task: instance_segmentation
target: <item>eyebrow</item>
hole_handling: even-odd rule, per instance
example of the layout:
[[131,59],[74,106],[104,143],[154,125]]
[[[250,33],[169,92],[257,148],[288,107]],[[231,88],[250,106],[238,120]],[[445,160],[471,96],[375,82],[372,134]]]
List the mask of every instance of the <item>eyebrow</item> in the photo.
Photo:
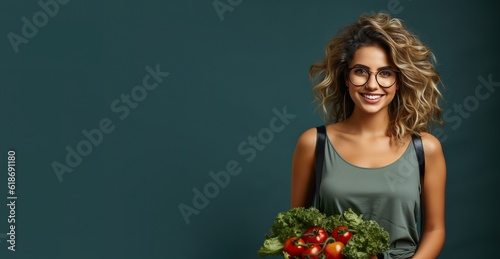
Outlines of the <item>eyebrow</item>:
[[[394,70],[394,68],[390,66],[382,66],[384,67],[380,67],[376,70],[378,71],[386,69],[390,69]],[[351,67],[357,67],[364,68],[368,70],[369,70],[369,67],[361,64],[356,64]]]

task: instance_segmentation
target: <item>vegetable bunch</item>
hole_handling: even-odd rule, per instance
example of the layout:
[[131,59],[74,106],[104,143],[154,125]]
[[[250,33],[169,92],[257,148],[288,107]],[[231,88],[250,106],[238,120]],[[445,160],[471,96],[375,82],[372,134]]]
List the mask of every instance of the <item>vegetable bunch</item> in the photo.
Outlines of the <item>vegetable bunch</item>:
[[378,223],[372,220],[362,220],[362,214],[358,215],[349,209],[342,214],[327,216],[312,206],[309,208],[300,207],[293,208],[286,212],[280,212],[275,219],[274,223],[271,227],[270,234],[266,234],[264,242],[258,251],[259,257],[280,255],[288,259],[302,258],[319,259],[330,259],[351,258],[355,259],[368,258],[372,255],[378,254],[388,250],[390,241],[388,232],[378,225]]

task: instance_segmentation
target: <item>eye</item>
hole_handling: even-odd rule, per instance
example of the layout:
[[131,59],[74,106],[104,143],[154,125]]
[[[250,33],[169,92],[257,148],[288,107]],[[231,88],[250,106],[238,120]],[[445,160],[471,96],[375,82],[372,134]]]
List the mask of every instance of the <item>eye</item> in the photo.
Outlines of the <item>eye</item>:
[[355,75],[367,75],[368,73],[365,69],[359,68],[355,68],[353,72],[354,72]]
[[392,77],[394,74],[395,73],[391,70],[381,70],[378,74],[383,77]]

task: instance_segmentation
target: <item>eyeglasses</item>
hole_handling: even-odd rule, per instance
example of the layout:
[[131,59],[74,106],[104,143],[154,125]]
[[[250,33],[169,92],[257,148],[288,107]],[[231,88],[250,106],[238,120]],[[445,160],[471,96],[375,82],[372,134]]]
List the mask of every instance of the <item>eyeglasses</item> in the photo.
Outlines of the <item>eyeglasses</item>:
[[379,86],[384,88],[388,88],[394,85],[397,79],[397,74],[399,71],[392,69],[387,68],[380,70],[376,72],[371,72],[367,69],[362,67],[352,67],[348,69],[348,78],[351,83],[356,86],[363,86],[368,82],[371,75],[373,73],[375,74],[375,78]]

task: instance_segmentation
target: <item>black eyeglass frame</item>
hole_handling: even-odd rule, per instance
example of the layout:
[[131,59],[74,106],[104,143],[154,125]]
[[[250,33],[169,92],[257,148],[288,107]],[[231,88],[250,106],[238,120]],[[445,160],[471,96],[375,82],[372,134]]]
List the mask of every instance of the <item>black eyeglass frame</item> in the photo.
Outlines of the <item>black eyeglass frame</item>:
[[[370,79],[370,77],[372,73],[375,73],[375,78],[378,85],[382,88],[389,88],[393,86],[398,80],[400,71],[395,69],[389,68],[385,68],[380,70],[376,72],[369,71],[369,70],[363,67],[354,66],[349,68],[348,67],[347,74],[346,74],[349,81],[349,82],[355,86],[361,86],[366,85],[366,84]],[[378,82],[378,78],[377,76],[380,72],[388,70],[395,72],[397,74],[396,79],[390,86],[383,86]],[[362,69],[368,72],[368,77],[365,83],[359,85],[355,84],[351,81],[350,74],[351,70],[356,68],[358,69]]]

